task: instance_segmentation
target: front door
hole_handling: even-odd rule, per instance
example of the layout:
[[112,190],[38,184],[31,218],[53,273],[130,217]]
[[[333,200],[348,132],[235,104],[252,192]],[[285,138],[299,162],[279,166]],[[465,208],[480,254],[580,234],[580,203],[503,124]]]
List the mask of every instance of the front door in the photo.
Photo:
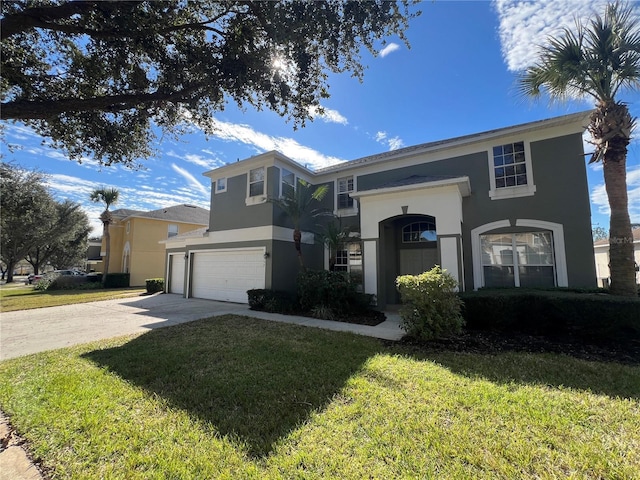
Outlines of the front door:
[[419,249],[401,249],[399,252],[399,275],[418,275],[433,268],[438,262],[438,255],[437,248],[423,248]]

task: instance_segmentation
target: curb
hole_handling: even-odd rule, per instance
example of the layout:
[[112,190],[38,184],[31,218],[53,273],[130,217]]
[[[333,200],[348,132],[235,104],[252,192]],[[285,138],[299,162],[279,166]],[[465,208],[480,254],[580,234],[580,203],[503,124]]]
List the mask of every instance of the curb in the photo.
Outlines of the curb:
[[45,480],[45,478],[35,463],[32,461],[24,447],[25,441],[15,431],[11,426],[6,416],[0,410],[0,480]]

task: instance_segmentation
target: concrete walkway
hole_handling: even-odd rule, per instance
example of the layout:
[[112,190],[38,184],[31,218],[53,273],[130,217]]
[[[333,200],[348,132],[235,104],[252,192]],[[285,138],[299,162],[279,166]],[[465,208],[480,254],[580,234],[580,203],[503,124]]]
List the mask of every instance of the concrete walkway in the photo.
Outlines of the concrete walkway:
[[387,320],[375,327],[301,317],[253,311],[247,305],[196,299],[186,299],[174,294],[158,294],[149,296],[140,296],[56,307],[0,313],[0,360],[46,351],[118,336],[143,332],[153,329],[231,313],[269,320],[359,334],[389,340],[399,340],[403,334],[398,313],[387,313]]
[[[102,339],[148,331],[154,329],[230,313],[268,320],[339,331],[352,332],[357,334],[390,340],[399,340],[404,333],[400,328],[400,319],[396,312],[386,312],[387,320],[376,327],[253,311],[246,305],[195,299],[185,299],[175,294],[157,294],[150,296],[140,296],[96,302],[5,313],[0,314],[0,360],[8,359],[49,350],[57,349]],[[29,458],[22,446],[22,439],[11,429],[4,415],[0,411],[0,480],[42,480],[43,476]]]

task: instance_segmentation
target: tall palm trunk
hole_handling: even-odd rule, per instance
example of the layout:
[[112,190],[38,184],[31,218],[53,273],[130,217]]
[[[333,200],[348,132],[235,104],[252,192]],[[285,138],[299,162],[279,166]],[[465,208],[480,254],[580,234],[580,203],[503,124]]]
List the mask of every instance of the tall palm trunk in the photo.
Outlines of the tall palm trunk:
[[100,217],[103,224],[103,237],[105,241],[105,255],[102,282],[105,286],[108,273],[110,258],[110,236],[109,227],[112,219],[111,213],[107,210],[105,210]]
[[603,167],[605,186],[611,211],[609,239],[609,263],[611,282],[610,290],[612,294],[630,296],[637,296],[634,261],[633,237],[628,209],[628,201],[626,175],[626,166],[627,146],[630,141],[630,133],[633,126],[633,120],[625,104],[610,101],[600,103],[592,115],[589,130],[596,145],[596,151],[603,152]]

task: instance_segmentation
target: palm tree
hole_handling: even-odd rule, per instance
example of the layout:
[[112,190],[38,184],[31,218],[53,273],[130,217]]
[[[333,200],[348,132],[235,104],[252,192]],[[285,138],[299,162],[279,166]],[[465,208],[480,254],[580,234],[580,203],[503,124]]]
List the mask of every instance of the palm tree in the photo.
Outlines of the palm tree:
[[293,234],[294,245],[297,252],[298,259],[301,269],[304,269],[304,265],[301,248],[301,240],[302,234],[300,229],[301,225],[306,219],[316,217],[325,213],[318,209],[312,209],[314,202],[321,202],[328,191],[328,185],[321,185],[313,189],[313,186],[304,180],[298,180],[297,187],[295,190],[287,190],[282,197],[275,199],[270,199],[270,201],[279,207],[291,221],[294,229]]
[[574,97],[592,97],[595,101],[595,109],[590,118],[588,129],[592,138],[591,142],[596,148],[589,163],[602,161],[605,184],[611,211],[609,235],[610,255],[611,294],[636,296],[633,244],[628,205],[626,174],[627,147],[634,124],[626,104],[615,99],[618,92],[624,89],[637,89],[640,85],[640,30],[637,16],[630,5],[617,2],[607,6],[603,17],[597,15],[586,23],[576,22],[576,33],[564,28],[562,35],[548,38],[549,45],[540,49],[537,63],[527,69],[520,78],[519,84],[522,94],[538,98],[543,90],[553,99],[563,100]]
[[351,231],[351,227],[342,227],[338,217],[337,221],[334,220],[325,225],[318,236],[319,241],[325,245],[329,250],[329,270],[333,271],[335,268],[337,252],[338,252],[348,239]]
[[103,237],[105,241],[105,250],[104,269],[102,283],[105,284],[108,272],[110,257],[110,238],[109,227],[113,219],[109,207],[113,204],[117,203],[119,196],[119,191],[114,188],[110,188],[102,187],[91,192],[90,197],[92,202],[105,204],[105,209],[100,216],[100,218],[103,224]]

